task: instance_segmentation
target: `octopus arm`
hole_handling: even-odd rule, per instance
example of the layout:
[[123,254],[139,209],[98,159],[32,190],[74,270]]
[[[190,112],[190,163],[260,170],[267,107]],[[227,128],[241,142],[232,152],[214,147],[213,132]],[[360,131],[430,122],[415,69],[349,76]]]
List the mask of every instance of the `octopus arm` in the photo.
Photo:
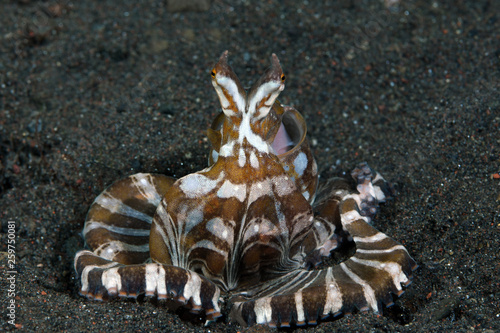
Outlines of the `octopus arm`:
[[154,263],[148,263],[133,265],[125,265],[112,261],[104,259],[87,250],[83,250],[77,253],[75,260],[75,270],[81,278],[81,288],[80,293],[90,299],[103,299],[117,296],[135,298],[139,295],[156,296],[160,299],[174,300],[178,305],[188,307],[194,312],[204,311],[209,321],[221,316],[219,303],[220,289],[206,278],[194,272],[178,267]]
[[150,255],[149,248],[149,235],[154,213],[166,192],[170,190],[175,179],[157,174],[136,174],[121,180],[117,181],[96,198],[89,211],[83,232],[87,243],[93,252],[85,250],[77,253],[74,266],[81,283],[80,293],[88,298],[100,300],[114,296],[127,297],[136,297],[141,294],[176,301],[171,305],[185,306],[196,312],[204,310],[209,321],[220,316],[219,300],[220,292],[219,288],[206,278],[196,273],[179,267],[154,263],[148,263]]
[[110,186],[96,198],[88,212],[83,232],[85,241],[95,254],[103,258],[123,264],[140,264],[149,259],[149,235],[154,214],[163,196],[171,187],[175,180],[174,178],[158,174],[144,173],[139,173],[117,181]]
[[[337,180],[330,183],[331,187],[328,194],[324,194],[317,207],[319,212],[326,214],[319,220],[326,225],[338,225],[351,236],[357,246],[353,256],[338,265],[319,270],[296,269],[283,276],[259,284],[247,292],[248,298],[235,297],[230,315],[232,319],[243,325],[266,324],[270,326],[285,327],[294,325],[314,324],[320,319],[343,313],[349,313],[353,310],[381,312],[381,304],[389,306],[394,302],[391,293],[399,296],[403,291],[402,286],[408,286],[413,272],[418,267],[404,247],[370,225],[374,212],[371,208],[381,201],[385,200],[388,187],[384,180],[373,184],[372,179],[378,179],[376,174],[364,164],[360,168],[366,170],[358,178],[357,190],[349,189],[348,183]],[[320,247],[325,245],[320,242],[316,245]],[[331,242],[331,236],[325,239]]]

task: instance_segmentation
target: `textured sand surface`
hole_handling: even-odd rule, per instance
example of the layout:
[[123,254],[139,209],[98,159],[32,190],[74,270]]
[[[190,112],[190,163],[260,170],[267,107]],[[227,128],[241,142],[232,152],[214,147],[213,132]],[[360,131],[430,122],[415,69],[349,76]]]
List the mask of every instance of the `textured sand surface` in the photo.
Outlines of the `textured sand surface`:
[[[0,300],[2,329],[15,330],[7,321],[8,301],[15,299],[15,323],[25,331],[112,332],[124,331],[251,332],[271,330],[264,327],[245,328],[221,320],[206,328],[187,319],[185,315],[165,310],[153,300],[96,302],[80,297],[72,265],[74,253],[84,245],[80,235],[87,210],[95,197],[113,181],[137,172],[157,172],[177,177],[205,168],[209,145],[204,132],[220,109],[208,72],[223,50],[230,50],[230,63],[246,87],[269,65],[271,52],[278,55],[288,80],[280,101],[300,109],[308,124],[308,135],[323,178],[349,172],[357,163],[365,161],[395,184],[399,196],[383,206],[375,221],[376,227],[405,245],[419,265],[412,284],[393,306],[380,315],[358,313],[326,321],[298,332],[365,331],[493,331],[500,328],[500,245],[500,122],[499,97],[500,27],[499,1],[333,1],[262,1],[213,1],[207,11],[174,13],[168,12],[164,1],[41,1],[19,0],[0,3],[0,251]],[[15,298],[9,296],[7,244],[9,219],[15,221],[17,240]]]

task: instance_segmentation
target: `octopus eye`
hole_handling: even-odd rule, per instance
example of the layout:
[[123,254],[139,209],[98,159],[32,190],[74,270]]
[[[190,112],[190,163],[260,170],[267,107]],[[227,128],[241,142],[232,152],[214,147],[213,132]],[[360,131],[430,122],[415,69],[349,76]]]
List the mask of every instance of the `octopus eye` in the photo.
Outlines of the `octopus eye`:
[[214,68],[211,72],[212,79],[213,78],[215,78],[216,74],[216,72]]
[[281,81],[284,82],[286,77],[285,76],[283,73],[281,76]]

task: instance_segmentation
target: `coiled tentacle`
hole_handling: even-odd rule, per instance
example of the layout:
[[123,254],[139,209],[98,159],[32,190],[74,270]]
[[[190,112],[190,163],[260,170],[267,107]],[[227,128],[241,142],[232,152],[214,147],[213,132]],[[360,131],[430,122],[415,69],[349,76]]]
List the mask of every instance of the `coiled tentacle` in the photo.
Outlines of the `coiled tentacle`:
[[102,299],[116,296],[125,297],[136,297],[141,294],[148,296],[156,296],[160,299],[174,300],[196,312],[204,310],[209,320],[220,316],[219,300],[220,290],[210,281],[194,272],[177,267],[150,262],[149,243],[150,230],[154,214],[162,198],[176,180],[172,178],[156,174],[135,174],[113,184],[96,198],[89,211],[83,232],[87,245],[94,251],[80,250],[75,257],[75,269],[81,281],[81,294],[91,299]]
[[136,297],[142,294],[149,296],[156,296],[160,299],[167,299],[176,301],[181,305],[187,306],[194,312],[204,311],[207,316],[207,320],[213,320],[221,315],[219,305],[220,289],[210,281],[194,272],[173,266],[151,263],[132,265],[124,265],[114,261],[107,260],[89,251],[84,250],[77,254],[75,260],[75,270],[80,277],[82,285],[80,293],[88,298],[101,300],[105,298],[117,296],[124,297]]
[[337,178],[329,182],[331,186],[328,191],[324,190],[315,208],[326,215],[316,222],[334,225],[339,220],[342,228],[352,237],[356,245],[356,251],[353,256],[338,265],[319,270],[297,269],[277,278],[258,285],[233,299],[234,303],[230,317],[244,325],[261,324],[284,327],[292,325],[312,324],[325,317],[351,311],[356,308],[362,311],[372,310],[377,313],[381,310],[380,304],[392,305],[392,293],[398,296],[403,292],[402,287],[410,283],[411,273],[417,266],[404,247],[370,225],[371,218],[376,211],[377,203],[385,200],[387,194],[391,194],[391,188],[380,175],[373,172],[366,164],[362,164],[352,173],[358,183],[358,191],[351,189],[348,183]]
[[88,213],[83,231],[83,235],[87,244],[95,254],[103,258],[125,264],[135,264],[142,263],[149,258],[149,236],[153,217],[157,207],[164,195],[173,184],[176,179],[158,174],[147,174],[139,173],[116,182],[100,194],[94,201]]

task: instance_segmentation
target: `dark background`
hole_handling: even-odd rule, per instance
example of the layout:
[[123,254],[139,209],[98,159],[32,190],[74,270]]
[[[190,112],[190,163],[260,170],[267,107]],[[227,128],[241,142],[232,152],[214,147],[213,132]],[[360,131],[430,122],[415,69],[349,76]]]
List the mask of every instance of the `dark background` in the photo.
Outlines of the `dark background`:
[[[230,63],[246,87],[269,65],[271,53],[276,52],[287,75],[287,86],[279,100],[300,110],[308,123],[308,134],[323,178],[348,172],[364,160],[394,183],[399,195],[383,207],[375,222],[376,227],[405,245],[420,266],[405,294],[381,315],[355,314],[296,331],[323,332],[351,330],[362,331],[492,331],[500,328],[499,278],[500,186],[500,135],[499,88],[500,26],[498,1],[213,1],[207,10],[176,12],[173,1],[55,1],[5,0],[0,3],[0,171],[1,271],[7,270],[7,221],[15,220],[17,239],[16,324],[28,331],[184,331],[237,332],[245,329],[222,320],[206,328],[164,309],[153,300],[96,302],[80,297],[72,265],[74,253],[84,245],[80,235],[87,210],[95,197],[113,181],[137,172],[158,172],[177,177],[205,168],[209,145],[204,132],[220,109],[208,72],[223,50],[230,50]],[[0,272],[1,327],[14,329],[6,323],[7,283]]]

